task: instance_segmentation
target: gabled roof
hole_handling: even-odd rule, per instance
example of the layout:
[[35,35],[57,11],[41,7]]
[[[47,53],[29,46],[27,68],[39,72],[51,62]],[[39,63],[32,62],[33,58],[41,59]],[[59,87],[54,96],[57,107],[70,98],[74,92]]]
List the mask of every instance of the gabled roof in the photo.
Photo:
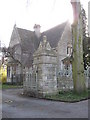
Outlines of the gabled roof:
[[28,57],[23,55],[22,58],[23,63],[28,66],[32,65],[33,58],[33,54],[37,49],[39,47],[40,41],[44,40],[43,39],[44,34],[45,35],[47,36],[47,40],[48,40],[52,48],[58,47],[57,46],[57,45],[61,37],[65,27],[67,23],[68,22],[63,23],[55,27],[53,27],[53,28],[46,31],[42,33],[41,32],[41,37],[39,38],[37,38],[34,31],[32,31],[16,27],[17,31],[19,35],[20,39],[21,43],[20,41],[21,48],[24,54],[25,53],[29,55]]
[[19,35],[21,39],[21,43],[22,49],[23,51],[27,51],[31,52],[36,50],[37,49],[39,44],[39,40],[36,36],[34,32],[35,31],[24,30],[26,29],[17,28]]
[[57,45],[61,37],[65,27],[67,23],[68,22],[65,22],[52,28],[42,33],[41,39],[42,41],[42,38],[45,34],[47,36],[47,40],[48,40],[52,48],[58,47],[57,46]]
[[28,66],[32,65],[33,58],[33,54],[37,49],[39,45],[39,40],[36,36],[34,32],[35,31],[24,30],[26,29],[17,28],[19,35],[21,39],[21,43],[19,44],[21,44],[21,48],[23,52],[22,59],[23,64]]

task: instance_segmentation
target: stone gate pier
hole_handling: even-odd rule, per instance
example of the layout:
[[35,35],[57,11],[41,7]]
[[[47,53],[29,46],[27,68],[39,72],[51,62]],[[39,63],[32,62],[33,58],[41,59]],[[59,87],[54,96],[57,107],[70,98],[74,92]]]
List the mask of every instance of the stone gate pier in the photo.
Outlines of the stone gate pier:
[[[43,39],[42,43],[41,41],[39,47],[37,50],[33,55],[34,60],[33,63],[33,71],[32,75],[33,73],[35,76],[33,80],[33,77],[32,79],[33,75],[32,76],[30,79],[29,77],[28,83],[30,84],[28,84],[24,87],[26,92],[28,91],[29,93],[31,92],[37,96],[42,96],[43,98],[46,94],[50,94],[54,93],[53,94],[57,92],[57,79],[56,75],[57,63],[57,57],[56,53],[51,47],[48,41],[47,40],[46,36],[44,36]],[[35,81],[34,84],[34,88],[32,85],[33,81]],[[28,87],[29,89],[29,90],[27,89]]]

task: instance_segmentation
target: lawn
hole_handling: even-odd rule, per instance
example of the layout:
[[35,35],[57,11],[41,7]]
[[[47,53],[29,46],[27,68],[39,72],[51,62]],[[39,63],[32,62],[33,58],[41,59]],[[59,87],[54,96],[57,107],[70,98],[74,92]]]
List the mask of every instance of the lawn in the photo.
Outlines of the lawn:
[[88,99],[90,95],[90,88],[87,92],[80,94],[78,94],[72,91],[66,91],[68,92],[64,91],[61,91],[54,95],[46,95],[45,98],[47,99],[59,101],[68,102],[78,102],[79,101]]
[[5,84],[0,84],[0,89],[4,89],[17,88],[22,88],[22,85],[17,85]]

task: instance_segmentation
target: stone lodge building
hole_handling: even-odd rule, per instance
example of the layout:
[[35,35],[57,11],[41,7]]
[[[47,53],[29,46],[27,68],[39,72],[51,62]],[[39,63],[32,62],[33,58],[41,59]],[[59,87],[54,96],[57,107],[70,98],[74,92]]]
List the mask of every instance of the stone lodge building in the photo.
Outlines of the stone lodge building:
[[[38,73],[36,69],[34,64],[36,64],[35,61],[35,51],[37,54],[37,52],[40,47],[46,35],[46,41],[48,41],[48,46],[51,51],[49,51],[49,52],[53,51],[56,61],[53,62],[57,65],[53,68],[56,75],[53,75],[56,77],[60,80],[59,74],[61,77],[64,73],[65,76],[70,76],[69,85],[71,80],[71,87],[72,85],[73,87],[72,82],[71,74],[72,70],[71,62],[70,58],[72,53],[72,32],[70,23],[67,21],[50,29],[41,33],[40,30],[40,25],[35,24],[34,29],[34,31],[31,31],[23,29],[16,27],[16,25],[14,26],[9,46],[13,54],[14,60],[11,58],[9,58],[8,67],[8,71],[7,82],[20,82],[23,80],[25,84],[25,82],[27,78],[30,79],[30,74],[32,73],[34,77],[32,81],[36,80],[36,74]],[[48,61],[47,65],[52,64],[51,67],[53,64],[52,60],[51,60],[49,61]],[[54,55],[49,54],[45,56],[47,56],[48,56],[52,57]],[[46,58],[43,55],[43,59],[50,59],[48,57]],[[61,88],[66,87],[63,84]],[[49,80],[50,76],[50,75],[46,77],[48,77]],[[25,89],[25,85],[24,83],[24,87]],[[45,55],[47,53],[46,51]],[[26,74],[27,72],[28,74],[28,75]],[[49,70],[50,72],[50,67]],[[47,49],[46,47],[45,49]],[[39,59],[38,57],[37,59]],[[51,58],[53,59],[55,58]],[[36,67],[38,67],[37,65]],[[55,84],[57,84],[56,82]],[[42,65],[43,67],[43,64]],[[65,80],[66,82],[66,79]],[[28,84],[29,86],[29,83]]]
[[[24,93],[33,96],[42,97],[48,94],[56,93],[59,90],[64,90],[73,89],[72,70],[72,58],[74,54],[72,56],[72,51],[76,52],[72,50],[72,45],[74,41],[74,36],[72,36],[73,31],[72,29],[76,23],[77,22],[78,22],[77,26],[78,30],[77,33],[80,33],[80,31],[83,25],[81,21],[80,15],[82,10],[77,8],[80,7],[80,2],[77,2],[77,0],[71,0],[71,3],[73,3],[73,6],[74,20],[76,20],[79,11],[79,20],[77,21],[71,26],[71,24],[67,21],[48,30],[41,33],[40,30],[41,25],[35,24],[34,27],[34,31],[27,30],[16,27],[16,25],[14,26],[9,46],[9,49],[13,56],[9,58],[8,67],[8,77],[7,81],[9,82],[13,82],[17,83],[19,82],[23,82]],[[86,78],[86,85],[88,88],[88,84],[89,76],[87,80]]]
[[16,25],[14,26],[10,42],[9,47],[10,48],[12,48],[12,52],[15,59],[9,58],[8,69],[8,82],[10,82],[13,77],[11,76],[13,76],[20,79],[20,77],[22,73],[21,67],[20,63],[17,62],[17,60],[21,62],[23,67],[23,68],[28,67],[28,68],[32,67],[33,59],[33,54],[37,49],[39,47],[40,41],[44,40],[43,39],[43,36],[47,36],[47,39],[51,46],[51,47],[57,54],[58,71],[65,68],[68,69],[71,67],[70,64],[66,65],[67,64],[63,64],[63,59],[70,56],[72,52],[72,41],[71,30],[71,26],[69,22],[67,20],[66,22],[59,25],[42,33],[40,33],[40,25],[35,25],[34,27],[34,31],[31,31],[23,29],[16,27]]

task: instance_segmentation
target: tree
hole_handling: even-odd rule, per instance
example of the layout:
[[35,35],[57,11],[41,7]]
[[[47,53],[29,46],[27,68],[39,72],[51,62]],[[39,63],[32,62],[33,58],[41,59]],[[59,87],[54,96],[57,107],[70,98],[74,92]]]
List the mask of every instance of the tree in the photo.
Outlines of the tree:
[[9,57],[13,59],[15,61],[21,65],[22,65],[21,61],[16,58],[14,52],[15,54],[15,50],[13,46],[13,48],[9,47],[8,48],[4,47],[3,46],[2,51],[5,57]]
[[[4,56],[9,58],[9,61],[14,61],[12,62],[18,65],[20,65],[21,70],[20,79],[21,82],[20,83],[23,81],[23,69],[24,67],[20,58],[19,60],[18,57],[19,56],[21,55],[16,53],[15,55],[15,48],[14,47],[10,48],[12,47],[5,48],[7,47],[3,47],[2,50],[2,51],[4,55]],[[12,80],[11,78],[12,81],[12,85],[13,83],[13,73],[12,76]]]
[[88,48],[89,39],[88,36],[88,32],[87,28],[88,28],[87,24],[87,20],[86,13],[83,7],[81,9],[82,18],[83,30],[82,28],[83,32],[83,55],[84,65],[84,69],[86,70],[88,65],[88,61],[89,53],[88,55],[89,50],[88,52],[89,48],[88,50],[89,46]]
[[83,26],[82,19],[81,6],[79,0],[78,2],[74,0],[74,3],[73,0],[71,0],[71,2],[73,9],[74,21],[72,25],[72,30],[73,44],[72,42],[73,46],[73,57],[72,64],[73,78],[74,88],[75,92],[80,93],[84,92],[85,91],[86,91],[85,79],[84,75],[84,71],[83,56],[83,29],[82,31]]

